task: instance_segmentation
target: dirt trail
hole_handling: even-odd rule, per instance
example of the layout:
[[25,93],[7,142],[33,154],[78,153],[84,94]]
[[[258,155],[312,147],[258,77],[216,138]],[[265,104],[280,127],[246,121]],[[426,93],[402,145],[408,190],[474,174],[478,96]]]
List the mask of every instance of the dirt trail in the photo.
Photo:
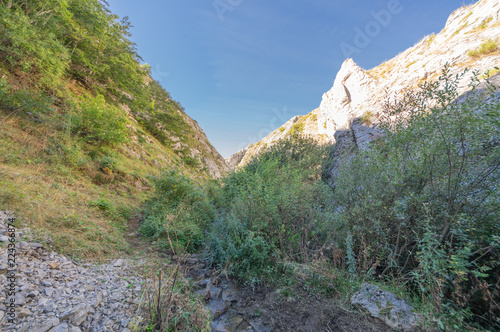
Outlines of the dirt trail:
[[324,331],[328,332],[339,331],[352,332],[371,331],[393,331],[383,324],[379,322],[370,321],[366,316],[339,308],[333,299],[325,298],[297,288],[292,296],[285,296],[275,289],[266,287],[240,287],[234,280],[229,280],[224,276],[214,275],[212,270],[208,269],[202,257],[198,255],[192,255],[188,262],[190,267],[187,276],[193,280],[198,288],[198,292],[205,298],[214,318],[211,331],[224,332],[237,332],[250,331],[254,332],[295,331],[313,332]]

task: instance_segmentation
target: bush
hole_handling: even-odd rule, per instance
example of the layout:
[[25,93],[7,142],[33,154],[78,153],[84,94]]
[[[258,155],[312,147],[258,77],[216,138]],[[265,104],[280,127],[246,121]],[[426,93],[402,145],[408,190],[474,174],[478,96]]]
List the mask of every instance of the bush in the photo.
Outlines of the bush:
[[388,105],[387,110],[396,120],[384,123],[386,137],[367,150],[342,160],[335,190],[336,209],[333,242],[345,251],[345,238],[351,233],[353,238],[352,248],[357,261],[357,273],[396,277],[407,281],[425,302],[433,304],[437,314],[462,319],[470,313],[476,321],[488,327],[498,326],[500,291],[498,267],[500,263],[499,184],[500,179],[499,102],[495,95],[497,88],[490,84],[479,90],[477,79],[471,81],[472,90],[457,102],[459,85],[463,76],[452,76],[446,67],[438,82],[424,84],[418,91],[410,92],[399,102]]
[[71,121],[74,133],[79,135],[87,142],[95,144],[99,146],[103,146],[107,145],[112,146],[117,144],[126,142],[128,138],[127,128],[126,125],[127,121],[126,116],[122,110],[115,106],[107,105],[103,95],[98,95],[95,97],[81,97],[77,106],[77,112],[71,115]]
[[143,222],[140,228],[140,232],[145,236],[159,239],[161,246],[166,247],[177,253],[184,251],[184,250],[193,251],[199,248],[203,241],[203,233],[207,228],[209,223],[214,220],[214,210],[205,193],[190,179],[174,171],[164,174],[154,180],[155,188],[155,196],[148,202]]
[[303,122],[299,122],[299,123],[294,124],[290,132],[291,135],[300,135],[300,133],[302,133],[304,129],[304,124]]
[[321,181],[321,162],[326,156],[325,150],[317,145],[312,139],[295,137],[280,141],[242,169],[230,175],[224,182],[222,197],[226,210],[223,219],[213,226],[209,242],[213,262],[222,267],[228,267],[231,273],[248,280],[255,281],[271,279],[284,261],[308,262],[314,257],[314,253],[323,245],[327,236],[327,226],[331,221],[328,207],[332,196],[331,189]]
[[51,107],[52,100],[49,96],[42,92],[26,88],[18,89],[14,89],[8,81],[4,77],[0,81],[0,104],[8,110],[14,112],[22,111],[34,114],[47,113],[53,111]]
[[[58,85],[60,79],[64,74],[69,64],[69,52],[64,46],[64,42],[56,37],[57,26],[54,24],[54,20],[44,14],[42,9],[38,15],[34,13],[32,17],[26,14],[34,8],[25,4],[24,10],[22,5],[17,5],[0,3],[0,47],[0,54],[4,62],[13,70],[20,69],[23,73],[35,76],[40,84],[45,87],[54,87]],[[52,15],[66,15],[67,13],[64,7],[59,4],[53,4]],[[40,20],[44,21],[42,30],[36,23],[41,23]]]

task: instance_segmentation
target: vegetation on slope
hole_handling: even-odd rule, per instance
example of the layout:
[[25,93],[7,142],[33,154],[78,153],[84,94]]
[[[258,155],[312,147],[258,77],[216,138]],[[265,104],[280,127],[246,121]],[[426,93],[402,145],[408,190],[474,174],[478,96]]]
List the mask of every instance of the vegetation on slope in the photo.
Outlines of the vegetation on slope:
[[218,163],[217,156],[211,155],[214,150],[183,111],[182,107],[156,82],[151,79],[149,65],[140,65],[134,44],[129,40],[130,23],[126,19],[120,20],[107,9],[105,2],[98,0],[52,0],[46,1],[0,0],[0,209],[13,210],[36,229],[41,241],[53,239],[56,249],[75,257],[105,257],[127,248],[125,238],[128,220],[141,210],[142,205],[150,196],[150,176],[159,176],[161,168],[175,169],[200,179],[211,177],[202,160],[211,159]]

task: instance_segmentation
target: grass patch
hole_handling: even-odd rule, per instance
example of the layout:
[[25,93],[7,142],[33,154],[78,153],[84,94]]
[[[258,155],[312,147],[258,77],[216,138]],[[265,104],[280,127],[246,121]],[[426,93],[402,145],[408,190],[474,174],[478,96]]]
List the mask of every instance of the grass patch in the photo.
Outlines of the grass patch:
[[366,125],[368,125],[372,124],[372,120],[373,114],[371,111],[366,111],[360,118],[361,122]]
[[196,296],[192,284],[185,278],[181,266],[181,260],[172,266],[167,266],[164,258],[156,257],[152,257],[142,268],[139,272],[145,279],[144,289],[139,306],[139,315],[131,319],[131,330],[135,332],[144,331],[197,331],[206,332],[210,331],[211,317],[209,309],[206,306],[201,296]]
[[491,39],[488,40],[481,44],[479,48],[475,50],[469,50],[466,54],[470,57],[475,58],[492,53],[497,50],[498,46],[496,42]]
[[417,60],[413,61],[408,64],[407,64],[405,68],[408,68],[417,62]]
[[454,36],[458,34],[464,29],[467,27],[468,27],[468,22],[465,23],[454,32],[453,35]]
[[300,134],[304,129],[304,123],[302,122],[300,122],[293,125],[291,130],[290,133],[292,135]]

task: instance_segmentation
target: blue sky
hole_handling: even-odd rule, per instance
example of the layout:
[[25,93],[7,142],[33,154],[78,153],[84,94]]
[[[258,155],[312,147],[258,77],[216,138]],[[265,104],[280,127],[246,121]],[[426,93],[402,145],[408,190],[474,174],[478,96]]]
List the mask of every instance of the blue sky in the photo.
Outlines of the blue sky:
[[[471,0],[258,0],[108,0],[111,11],[121,17],[128,16],[133,25],[132,36],[144,61],[152,66],[154,76],[202,127],[213,145],[225,157],[260,139],[295,115],[308,113],[320,105],[322,94],[331,88],[336,74],[346,57],[352,57],[362,68],[369,69],[395,56],[433,32],[438,33],[444,26],[449,15],[463,5],[475,2]],[[364,37],[360,37],[359,31],[363,31]]]

